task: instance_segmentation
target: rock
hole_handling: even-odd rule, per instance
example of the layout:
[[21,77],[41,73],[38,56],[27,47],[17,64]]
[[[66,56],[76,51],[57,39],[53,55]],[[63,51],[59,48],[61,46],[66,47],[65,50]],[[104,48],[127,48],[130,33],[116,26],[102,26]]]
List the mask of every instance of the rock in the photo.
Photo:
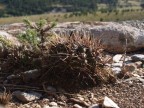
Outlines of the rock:
[[20,105],[20,108],[28,108],[32,107],[28,104],[23,104],[25,105]]
[[133,59],[131,60],[135,62],[140,61],[144,62],[144,55],[142,54],[136,54],[130,57]]
[[39,69],[33,69],[35,70],[31,70],[21,73],[21,77],[22,77],[24,81],[29,81],[37,79],[41,74],[38,70]]
[[31,105],[31,108],[40,108],[42,107],[38,104],[35,103]]
[[72,107],[75,108],[83,108],[83,107],[77,104],[76,104]]
[[110,67],[112,66],[112,64],[106,63],[105,66]]
[[16,79],[20,77],[20,75],[16,75],[12,74],[13,75],[9,75],[7,78],[7,80],[11,80]]
[[[4,38],[6,40],[10,41],[12,45],[19,46],[20,44],[20,43],[17,38],[11,35],[4,31],[0,31],[0,37]],[[0,43],[1,43],[1,42],[0,41]]]
[[57,106],[59,105],[55,102],[51,102],[50,101],[49,106]]
[[45,106],[42,108],[51,108],[47,105],[43,105]]
[[112,67],[122,67],[123,65],[123,63],[121,62],[117,63],[112,63]]
[[121,73],[121,71],[122,71],[120,67],[113,67],[112,70],[114,73],[115,74],[117,75]]
[[131,74],[135,77],[141,77],[137,74]]
[[93,105],[88,108],[100,108],[98,104],[93,104]]
[[51,92],[56,92],[56,89],[54,88],[55,87],[49,86],[48,85],[47,90]]
[[80,101],[84,101],[84,98],[82,97],[77,97]]
[[140,29],[144,29],[144,21],[136,20],[134,21],[123,21],[119,23],[123,23],[121,24],[126,25],[138,28]]
[[137,67],[137,68],[141,68],[143,63],[140,61],[139,61],[135,62],[135,63]]
[[122,56],[121,54],[118,54],[113,57],[113,62],[117,63],[121,60]]
[[58,102],[57,101],[58,105],[63,106],[65,106],[67,104],[63,102]]
[[74,33],[81,34],[90,35],[101,40],[102,43],[101,43],[104,47],[104,49],[110,52],[115,53],[124,53],[126,45],[126,39],[127,41],[127,52],[135,51],[140,49],[143,48],[144,48],[144,42],[143,44],[144,38],[144,30],[142,30],[138,28],[121,24],[118,23],[109,22],[105,23],[99,25],[81,24],[83,23],[77,24],[72,25],[74,26],[69,26],[71,25],[70,23],[68,24],[64,23],[64,26],[60,27],[61,26],[58,26],[52,30],[57,34],[60,35],[69,36],[72,30]]
[[110,52],[120,53],[124,53],[126,45],[126,38],[127,40],[127,52],[135,51],[136,50],[140,49],[144,47],[144,43],[143,45],[142,40],[144,40],[144,30],[140,30],[140,29],[134,27],[124,26],[120,24],[112,23],[109,24],[104,26],[100,26],[94,27],[90,29],[92,35],[99,39],[101,39],[102,43],[102,45],[106,48],[104,49]]
[[20,29],[15,29],[13,30],[9,30],[8,33],[13,35],[14,36],[19,36],[17,35],[22,34],[26,32]]
[[43,100],[43,103],[49,103],[50,100],[47,98],[43,98],[42,102]]
[[135,65],[135,67],[140,68],[142,68],[142,64],[144,64],[140,61],[135,62],[129,61],[124,63],[127,64],[125,65],[130,64]]
[[19,29],[25,28],[27,26],[23,23],[12,23],[14,24],[10,24],[7,28],[8,30]]
[[144,79],[140,77],[138,77],[138,80],[142,83],[144,84]]
[[77,94],[77,98],[81,101],[84,101],[84,98],[81,96],[83,95]]
[[129,64],[125,64],[124,71],[127,72],[132,72],[136,70],[137,68],[136,64],[134,63],[127,63]]
[[117,107],[119,106],[109,98],[107,97],[105,97],[102,105],[104,108],[119,108],[121,107]]
[[13,94],[16,98],[23,102],[29,102],[35,100],[40,99],[40,98],[42,95],[36,92],[34,92],[28,93],[19,91],[15,91]]
[[[132,61],[131,57],[129,56],[125,56],[124,58],[124,55],[121,59],[122,61],[127,62]],[[124,59],[125,59],[125,60],[124,61]]]
[[11,35],[4,31],[0,31],[0,57],[1,57],[5,56],[5,52],[9,49],[6,47],[13,47],[16,46],[14,47],[19,46],[21,45],[17,38]]
[[26,71],[16,75],[12,75],[14,74],[8,76],[7,79],[10,80],[18,79],[22,79],[26,82],[34,80],[38,78],[41,74],[38,70],[39,69],[36,69],[32,70]]

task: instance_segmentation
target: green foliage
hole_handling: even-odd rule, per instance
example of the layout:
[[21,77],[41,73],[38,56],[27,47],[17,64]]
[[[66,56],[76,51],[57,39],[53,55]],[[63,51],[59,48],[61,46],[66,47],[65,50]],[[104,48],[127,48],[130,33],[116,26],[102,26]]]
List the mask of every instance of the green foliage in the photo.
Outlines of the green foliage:
[[39,43],[37,36],[37,34],[36,30],[32,29],[27,29],[26,32],[27,33],[21,34],[18,36],[19,40],[20,40],[25,43],[28,44],[32,45],[33,46],[37,46]]
[[51,12],[54,9],[58,12],[64,9],[68,12],[73,12],[88,11],[86,12],[96,11],[98,9],[97,5],[99,4],[97,3],[102,3],[106,4],[109,8],[113,8],[117,6],[118,0],[2,0],[4,1],[0,1],[0,3],[4,3],[2,4],[6,5],[6,8],[1,15],[2,16],[9,15],[18,16],[23,15],[40,14],[47,12]]
[[53,23],[49,24],[45,19],[41,19],[37,22],[36,23],[29,21],[31,20],[25,19],[24,18],[24,22],[27,26],[27,28],[26,33],[22,34],[21,34],[18,36],[20,41],[25,42],[23,43],[28,44],[34,48],[38,48],[39,46],[39,49],[41,45],[41,47],[45,46],[43,45],[46,40],[46,39],[49,35],[47,33],[49,30],[53,28],[56,24],[57,23]]

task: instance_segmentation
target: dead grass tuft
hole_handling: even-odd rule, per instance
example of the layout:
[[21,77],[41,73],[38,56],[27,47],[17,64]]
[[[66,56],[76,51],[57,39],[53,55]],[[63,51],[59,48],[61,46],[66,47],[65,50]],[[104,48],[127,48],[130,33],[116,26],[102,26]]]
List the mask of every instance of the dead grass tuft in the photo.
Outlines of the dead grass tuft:
[[111,70],[106,67],[105,65],[106,61],[103,60],[103,47],[101,44],[100,40],[95,39],[89,36],[88,37],[84,36],[83,37],[72,35],[74,36],[59,38],[57,39],[49,45],[48,52],[48,53],[44,55],[43,64],[44,62],[43,66],[45,67],[42,75],[40,79],[42,81],[46,81],[51,84],[65,87],[80,86],[90,86],[98,84],[105,83],[114,82],[115,80],[114,76]]
[[3,92],[5,93],[0,93],[0,105],[7,105],[10,101],[12,99],[12,95],[9,93]]

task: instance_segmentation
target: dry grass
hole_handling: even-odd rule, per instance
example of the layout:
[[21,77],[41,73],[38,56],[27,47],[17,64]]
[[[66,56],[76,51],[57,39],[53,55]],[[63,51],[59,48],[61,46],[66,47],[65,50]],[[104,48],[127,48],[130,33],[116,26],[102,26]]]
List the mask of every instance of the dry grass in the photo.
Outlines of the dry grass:
[[10,101],[12,99],[12,95],[9,93],[3,92],[5,93],[0,93],[0,105],[7,105]]
[[84,87],[88,86],[98,85],[102,83],[107,83],[116,81],[115,80],[115,78],[111,70],[105,67],[105,63],[107,62],[102,59],[103,55],[102,51],[103,51],[102,47],[99,40],[89,38],[89,37],[71,36],[68,38],[59,38],[48,47],[48,54],[45,55],[44,58],[43,66],[45,66],[43,69],[43,73],[40,79],[42,82],[46,82],[52,85],[66,87],[75,87],[73,86],[79,87],[84,86]]
[[[125,9],[119,9],[119,11],[117,14],[116,12],[106,13],[97,12],[94,14],[89,14],[85,16],[86,15],[78,16],[73,16],[69,17],[69,16],[71,13],[58,13],[48,14],[34,15],[28,16],[14,17],[4,18],[0,18],[0,24],[9,24],[13,23],[22,22],[25,17],[27,17],[33,21],[37,21],[42,18],[43,19],[47,19],[49,21],[56,21],[60,22],[73,21],[101,21],[99,20],[106,21],[116,21],[133,20],[142,20],[144,17],[144,10],[139,9],[141,8],[137,8],[133,7],[131,8],[127,7],[129,8],[124,8],[130,10],[127,12],[123,12],[121,11]],[[67,14],[68,17],[67,18],[63,17],[66,15],[65,14]],[[131,11],[132,10],[134,11]]]

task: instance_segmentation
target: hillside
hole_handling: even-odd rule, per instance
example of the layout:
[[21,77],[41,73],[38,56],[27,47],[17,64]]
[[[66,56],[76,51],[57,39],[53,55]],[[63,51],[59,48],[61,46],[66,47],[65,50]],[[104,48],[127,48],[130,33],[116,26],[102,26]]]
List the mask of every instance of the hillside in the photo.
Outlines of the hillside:
[[92,1],[86,0],[0,0],[0,17],[17,16],[30,15],[34,14],[38,14],[54,12],[81,12],[84,14],[87,12],[92,12],[94,11],[106,9],[108,11],[110,11],[119,8],[117,9],[122,8],[140,8],[140,4],[142,3],[142,0],[141,1],[139,0],[90,0]]
[[[93,23],[75,22],[58,23],[55,27],[48,23],[44,20],[34,23],[24,20],[27,26],[23,23],[18,23],[2,26],[0,29],[0,76],[0,107],[3,108],[144,108],[144,49],[143,51],[144,45],[144,23],[141,21],[133,21],[117,23],[115,22],[97,22]],[[124,55],[125,45],[128,49]],[[96,37],[102,41],[95,40]],[[90,39],[89,36],[93,36]],[[124,44],[126,40],[127,44]]]
[[72,1],[66,0],[28,0],[30,1],[24,0],[0,0],[0,25],[21,22],[23,21],[24,17],[26,17],[34,21],[36,21],[40,19],[46,19],[49,21],[63,22],[80,21],[88,22],[95,21],[117,21],[136,20],[143,20],[144,18],[144,1],[142,0],[91,0],[91,2],[87,0],[82,1],[80,0],[70,0]]

